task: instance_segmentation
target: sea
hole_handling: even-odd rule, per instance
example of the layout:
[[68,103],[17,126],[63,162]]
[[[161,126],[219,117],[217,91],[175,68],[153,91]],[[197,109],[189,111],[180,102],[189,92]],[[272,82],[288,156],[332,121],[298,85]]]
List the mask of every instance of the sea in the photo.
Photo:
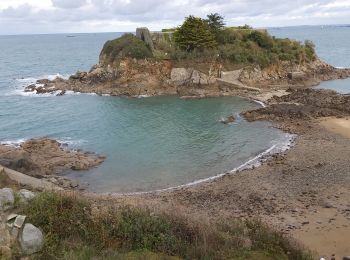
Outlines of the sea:
[[[0,36],[0,143],[8,145],[17,145],[31,138],[47,137],[56,139],[65,144],[71,149],[82,149],[106,156],[106,161],[100,166],[87,171],[64,173],[69,177],[87,185],[89,191],[101,193],[121,193],[144,192],[176,188],[180,186],[197,184],[256,164],[268,153],[282,151],[289,147],[294,137],[274,128],[267,122],[248,122],[239,116],[242,111],[258,108],[262,105],[254,101],[236,97],[226,97],[191,100],[186,100],[171,96],[134,98],[99,96],[92,94],[69,93],[60,97],[50,94],[36,95],[24,92],[24,87],[42,78],[68,77],[78,71],[85,71],[98,62],[99,53],[105,41],[119,37],[121,33],[94,33],[89,34],[67,34]],[[269,28],[270,33],[276,36],[293,38],[302,41],[309,39],[315,43],[318,55],[324,60],[337,67],[350,67],[350,48],[347,43],[350,38],[350,27],[340,26],[307,26],[305,27]],[[350,93],[350,80],[338,80],[321,83],[320,87],[333,89],[342,93]],[[234,114],[237,119],[235,123],[228,125],[220,123],[221,119]]]

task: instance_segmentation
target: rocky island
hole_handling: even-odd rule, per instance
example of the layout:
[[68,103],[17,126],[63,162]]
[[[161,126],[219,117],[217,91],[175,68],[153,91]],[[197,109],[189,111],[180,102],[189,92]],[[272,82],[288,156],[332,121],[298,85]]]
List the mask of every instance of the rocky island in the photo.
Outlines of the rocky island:
[[39,94],[48,93],[63,95],[68,91],[103,95],[137,97],[142,96],[175,95],[182,97],[202,97],[236,95],[254,95],[275,90],[284,90],[290,88],[303,88],[318,85],[321,81],[350,77],[350,69],[338,69],[321,61],[315,54],[313,43],[307,41],[303,44],[289,39],[278,39],[269,35],[267,31],[243,27],[234,27],[204,28],[202,32],[196,32],[197,36],[192,39],[188,35],[199,26],[203,26],[200,20],[190,16],[178,30],[165,30],[165,32],[151,32],[146,28],[137,28],[136,35],[126,34],[117,39],[106,42],[100,54],[99,63],[93,66],[89,72],[78,72],[67,80],[60,78],[51,81],[46,79],[38,80],[36,84],[27,86],[25,91]]

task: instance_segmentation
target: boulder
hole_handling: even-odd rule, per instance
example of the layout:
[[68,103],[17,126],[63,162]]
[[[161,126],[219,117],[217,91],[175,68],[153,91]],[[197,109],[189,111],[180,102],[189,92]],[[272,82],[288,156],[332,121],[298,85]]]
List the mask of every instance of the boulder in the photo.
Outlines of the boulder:
[[12,189],[10,188],[2,188],[4,189],[0,189],[0,210],[5,210],[10,209],[13,207],[15,200],[14,193]]
[[45,84],[43,85],[50,83],[50,80],[48,79],[39,79],[41,80],[37,80],[36,84]]
[[305,73],[300,71],[294,71],[296,72],[292,72],[288,73],[288,78],[292,80],[303,79],[305,77]]
[[183,85],[190,82],[191,77],[192,75],[192,71],[188,69],[182,68],[173,68],[171,71],[171,82],[178,86]]
[[34,193],[30,191],[25,189],[21,189],[19,192],[19,194],[24,201],[28,201],[33,199],[35,196],[35,194]]
[[221,121],[219,122],[226,124],[230,124],[235,122],[236,120],[234,116],[232,115],[230,116],[225,119],[221,119]]
[[206,85],[216,82],[214,81],[216,80],[212,81],[209,76],[197,70],[193,70],[191,78],[192,83],[200,85]]
[[25,86],[24,92],[32,92],[36,89],[36,85],[34,84],[32,84],[30,85],[26,87]]
[[77,71],[76,74],[72,75],[71,75],[69,79],[72,80],[82,80],[87,74],[87,72],[85,72]]
[[19,238],[19,242],[23,253],[28,254],[32,254],[38,252],[42,249],[43,243],[44,241],[42,232],[36,227],[34,225],[27,223],[24,227],[22,233]]
[[66,91],[67,90],[63,90],[61,91],[57,94],[55,95],[57,96],[61,96],[65,95]]

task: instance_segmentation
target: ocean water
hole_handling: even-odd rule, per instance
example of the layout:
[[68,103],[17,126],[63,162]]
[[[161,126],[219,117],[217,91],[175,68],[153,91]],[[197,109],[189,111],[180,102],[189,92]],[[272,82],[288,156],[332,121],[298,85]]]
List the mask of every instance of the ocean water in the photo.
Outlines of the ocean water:
[[[350,48],[349,44],[350,40],[350,26],[330,26],[301,26],[295,27],[273,28],[269,29],[269,32],[276,37],[289,38],[295,39],[302,42],[309,40],[313,41],[316,46],[317,55],[323,60],[336,67],[343,68],[350,68]],[[318,88],[332,89],[340,93],[346,94],[350,94],[350,79],[339,80],[322,82]]]
[[[104,164],[89,171],[67,173],[70,177],[89,184],[89,190],[99,192],[140,192],[168,188],[209,178],[232,170],[272,148],[283,149],[291,137],[276,129],[266,122],[249,123],[240,117],[232,126],[219,123],[220,118],[233,114],[237,116],[242,111],[259,107],[257,103],[237,97],[211,98],[198,100],[184,100],[174,97],[129,98],[111,97],[104,97],[86,94],[72,94],[59,97],[51,95],[35,95],[23,92],[23,87],[40,78],[52,78],[58,75],[67,77],[79,70],[87,70],[98,61],[98,55],[105,41],[120,36],[120,33],[107,33],[103,34],[75,34],[73,38],[63,35],[0,36],[0,143],[14,144],[30,138],[36,138],[45,136],[57,139],[68,144],[70,148],[87,150],[108,156]],[[337,54],[330,54],[327,57],[336,61]],[[348,66],[344,63],[333,64],[339,66]],[[316,28],[315,32],[316,36],[320,29]]]

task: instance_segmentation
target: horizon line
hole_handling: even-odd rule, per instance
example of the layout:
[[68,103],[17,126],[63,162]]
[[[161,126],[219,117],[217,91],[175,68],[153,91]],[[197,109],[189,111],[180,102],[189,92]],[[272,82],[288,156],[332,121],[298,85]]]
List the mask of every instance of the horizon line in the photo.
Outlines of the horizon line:
[[[130,31],[113,31],[115,32],[110,31],[107,31],[103,32],[68,32],[48,33],[28,33],[8,34],[1,34],[0,32],[0,37],[3,36],[30,36],[39,35],[37,36],[44,35],[67,35],[88,34],[97,34],[118,33],[133,33]],[[350,27],[350,24],[320,24],[310,25],[307,24],[303,25],[296,25],[276,26],[272,26],[252,27],[255,29],[268,29],[281,28],[302,27],[317,27],[321,26],[332,27],[330,26],[339,27]],[[155,32],[159,32],[162,30],[151,30],[151,31]],[[236,27],[234,26],[226,26],[229,27]]]

